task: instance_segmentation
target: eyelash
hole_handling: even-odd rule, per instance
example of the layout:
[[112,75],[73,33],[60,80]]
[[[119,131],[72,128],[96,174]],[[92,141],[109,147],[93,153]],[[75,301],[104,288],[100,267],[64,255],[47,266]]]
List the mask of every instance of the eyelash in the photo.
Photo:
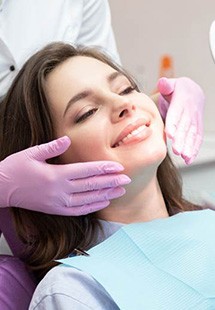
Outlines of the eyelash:
[[82,115],[77,119],[76,119],[75,123],[79,123],[83,121],[93,114],[99,109],[95,108],[92,108],[94,109],[91,109]]
[[[92,115],[99,109],[95,108],[92,108],[94,109],[91,109],[82,115],[77,119],[76,118],[75,123],[79,123],[83,121]],[[129,94],[137,88],[130,86],[128,87],[119,94],[120,95],[125,95]]]
[[128,87],[119,94],[121,95],[125,95],[130,93],[136,89],[135,87],[131,86]]

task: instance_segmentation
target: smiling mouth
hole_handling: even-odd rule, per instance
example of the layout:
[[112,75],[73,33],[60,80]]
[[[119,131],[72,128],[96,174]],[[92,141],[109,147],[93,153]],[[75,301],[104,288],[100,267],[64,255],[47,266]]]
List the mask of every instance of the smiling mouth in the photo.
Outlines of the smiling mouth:
[[132,130],[126,135],[121,139],[115,143],[112,147],[113,148],[119,147],[119,146],[142,141],[148,137],[149,133],[149,129],[150,123],[146,123],[146,124],[140,126]]

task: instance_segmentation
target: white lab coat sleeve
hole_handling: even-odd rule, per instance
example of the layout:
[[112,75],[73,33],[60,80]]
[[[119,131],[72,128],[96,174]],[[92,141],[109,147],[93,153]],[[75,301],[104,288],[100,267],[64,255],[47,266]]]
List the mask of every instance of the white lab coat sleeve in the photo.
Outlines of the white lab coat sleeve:
[[116,45],[115,39],[111,23],[111,16],[109,4],[107,0],[84,0],[81,29],[77,41],[77,43],[84,45],[91,46],[98,46],[104,50],[108,54],[117,62],[120,63],[120,60]]

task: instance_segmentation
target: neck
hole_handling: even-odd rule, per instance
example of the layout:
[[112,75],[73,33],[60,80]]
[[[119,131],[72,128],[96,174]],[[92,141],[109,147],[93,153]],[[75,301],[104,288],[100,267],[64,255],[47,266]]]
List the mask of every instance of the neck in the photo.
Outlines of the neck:
[[106,209],[100,210],[97,214],[99,218],[108,221],[118,222],[127,224],[137,222],[144,222],[159,218],[164,218],[169,216],[166,207],[162,193],[159,185],[157,179],[156,174],[149,180],[145,180],[137,179],[132,181],[126,188],[126,193],[124,196],[114,200],[111,203]]

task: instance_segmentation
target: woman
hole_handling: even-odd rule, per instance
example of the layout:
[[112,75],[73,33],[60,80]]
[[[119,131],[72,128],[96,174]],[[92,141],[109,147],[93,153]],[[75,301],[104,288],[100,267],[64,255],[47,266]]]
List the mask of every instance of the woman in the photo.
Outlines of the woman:
[[[63,138],[38,147],[25,150],[6,159],[0,165],[0,231],[8,220],[2,209],[10,206],[11,200],[14,207],[21,207],[33,210],[51,214],[72,215],[80,215],[92,212],[108,205],[108,192],[105,193],[106,200],[103,195],[106,187],[116,188],[111,184],[108,172],[117,172],[123,168],[115,163],[94,163],[82,165],[69,165],[57,172],[54,166],[46,164],[46,159],[62,154],[69,146],[70,140]],[[2,25],[0,36],[0,103],[17,73],[27,59],[41,46],[57,40],[74,44],[78,44],[100,46],[119,62],[119,57],[111,24],[111,14],[108,1],[90,0],[70,0],[66,1],[54,0],[50,3],[40,0],[32,2],[25,0],[20,1],[18,10],[15,1],[0,1],[1,21]],[[173,150],[185,160],[186,164],[190,164],[197,155],[203,137],[203,113],[204,97],[198,85],[192,81],[180,79],[161,80],[159,89],[162,115],[164,115],[170,104],[166,119],[166,130],[173,143]],[[87,191],[91,202],[85,203],[86,191],[85,184],[89,184],[89,177],[98,174],[98,179],[94,178],[94,184],[90,184],[91,192]],[[11,230],[1,231],[7,234],[11,249],[16,255],[15,246]],[[84,177],[85,175],[86,181],[83,187],[85,191],[76,188],[76,180]],[[69,192],[64,187],[62,183],[67,181],[68,177],[73,181]],[[79,192],[80,200],[72,201],[69,194]],[[31,182],[26,183],[22,177],[23,172]],[[189,125],[185,134],[184,129],[184,121]],[[40,36],[45,26],[47,35]],[[40,210],[37,209],[38,196],[40,199]],[[45,186],[47,190],[45,195],[42,190]],[[37,186],[31,187],[31,184],[36,182]],[[120,182],[120,175],[118,174],[117,182]],[[196,134],[192,134],[194,127]],[[22,162],[22,170],[19,169]],[[82,198],[81,192],[85,193]],[[98,185],[100,195],[98,195]],[[109,200],[113,195],[109,195]],[[88,173],[84,174],[86,169]]]
[[[107,57],[97,51],[73,47],[59,42],[48,46],[33,56],[22,68],[4,100],[0,134],[2,147],[0,159],[30,146],[47,142],[66,134],[71,140],[71,146],[64,154],[49,161],[56,164],[62,164],[102,160],[112,160],[124,165],[126,174],[130,177],[125,180],[127,184],[125,195],[112,201],[108,207],[94,214],[77,217],[66,217],[43,214],[22,209],[12,209],[19,235],[26,244],[26,263],[40,278],[57,263],[53,260],[66,257],[78,248],[84,251],[99,243],[115,232],[121,225],[137,222],[149,222],[155,219],[165,219],[179,212],[199,209],[201,208],[184,200],[176,171],[167,153],[163,122],[155,105],[145,94],[141,93],[133,79]],[[91,277],[77,270],[55,267],[44,279],[39,286],[32,303],[32,309],[54,309],[70,308],[81,309],[118,309],[117,305],[102,287]],[[62,293],[69,282],[70,295]]]

